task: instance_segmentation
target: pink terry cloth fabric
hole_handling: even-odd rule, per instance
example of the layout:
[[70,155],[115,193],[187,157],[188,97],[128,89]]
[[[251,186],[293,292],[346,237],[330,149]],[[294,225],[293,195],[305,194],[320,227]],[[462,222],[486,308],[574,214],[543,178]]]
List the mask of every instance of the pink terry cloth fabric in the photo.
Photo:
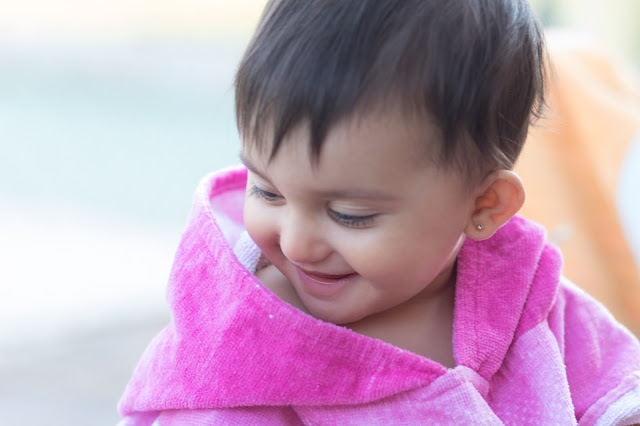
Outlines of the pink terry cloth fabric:
[[486,241],[466,240],[458,257],[453,344],[456,367],[449,369],[429,359],[310,316],[290,306],[269,291],[239,261],[232,248],[244,230],[242,212],[247,169],[238,166],[205,177],[194,198],[194,206],[176,256],[166,292],[172,320],[146,349],[119,403],[122,425],[233,424],[313,425],[432,424],[629,424],[640,420],[640,343],[598,303],[561,276],[561,256],[547,241],[542,227],[517,216]]

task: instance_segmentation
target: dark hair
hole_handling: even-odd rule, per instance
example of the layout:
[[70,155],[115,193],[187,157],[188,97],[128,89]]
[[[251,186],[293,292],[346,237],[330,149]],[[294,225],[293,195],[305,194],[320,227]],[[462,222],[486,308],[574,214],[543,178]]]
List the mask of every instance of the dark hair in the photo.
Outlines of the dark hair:
[[266,7],[256,32],[245,53],[236,75],[236,113],[238,126],[244,140],[264,146],[266,134],[271,138],[271,158],[276,154],[286,133],[304,120],[309,122],[312,158],[317,159],[327,132],[339,119],[393,101],[409,111],[426,113],[439,128],[442,137],[436,160],[445,164],[455,164],[469,176],[497,168],[511,169],[521,150],[533,117],[539,117],[544,106],[545,60],[542,31],[526,0],[272,0]]

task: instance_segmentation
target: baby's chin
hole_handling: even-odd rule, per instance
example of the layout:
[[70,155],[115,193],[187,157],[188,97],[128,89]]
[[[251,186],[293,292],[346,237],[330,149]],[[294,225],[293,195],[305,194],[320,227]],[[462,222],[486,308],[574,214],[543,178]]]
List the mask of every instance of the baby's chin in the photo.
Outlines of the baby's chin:
[[341,305],[339,302],[327,300],[316,300],[318,299],[309,300],[303,295],[298,295],[299,300],[304,307],[304,311],[308,314],[322,321],[349,328],[353,324],[366,319],[369,315],[366,313],[360,313],[353,309]]
[[[268,282],[264,282],[262,277],[259,277],[265,286],[274,292],[280,299],[303,312],[313,317],[322,321],[349,328],[351,324],[360,322],[369,316],[377,314],[379,312],[360,312],[362,306],[355,307],[359,303],[354,303],[348,295],[342,294],[336,300],[326,299],[319,299],[308,294],[302,289],[296,288],[296,284],[301,285],[295,271],[291,271],[285,267],[281,269],[275,264],[271,263],[268,268],[273,268],[268,278]],[[292,278],[288,278],[289,274],[293,274]]]

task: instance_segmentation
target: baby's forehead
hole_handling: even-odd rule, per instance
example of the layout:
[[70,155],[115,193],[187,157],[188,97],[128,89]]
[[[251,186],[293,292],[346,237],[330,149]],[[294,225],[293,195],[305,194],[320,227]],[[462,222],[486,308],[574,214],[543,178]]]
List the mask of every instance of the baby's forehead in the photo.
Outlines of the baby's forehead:
[[[266,165],[283,149],[295,150],[299,152],[298,158],[307,160],[311,168],[324,158],[331,158],[333,162],[343,157],[363,157],[371,151],[375,151],[385,154],[374,158],[378,161],[397,154],[403,158],[406,167],[440,166],[437,160],[443,141],[440,129],[429,115],[413,112],[396,105],[389,105],[385,107],[371,108],[343,116],[330,125],[322,140],[318,151],[314,151],[313,129],[310,118],[302,119],[290,128],[279,141],[275,141],[273,133],[265,133],[243,138],[242,149],[244,158],[253,158]],[[372,167],[379,166],[373,162]]]

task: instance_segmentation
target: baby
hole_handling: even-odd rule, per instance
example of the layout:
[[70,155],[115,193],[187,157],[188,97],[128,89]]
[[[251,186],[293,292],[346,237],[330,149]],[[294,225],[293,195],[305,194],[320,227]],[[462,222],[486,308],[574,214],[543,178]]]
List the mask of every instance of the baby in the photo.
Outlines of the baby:
[[232,424],[628,424],[640,421],[640,344],[602,306],[561,276],[561,257],[539,226],[516,215],[525,200],[522,181],[512,170],[532,122],[544,108],[545,58],[542,33],[527,3],[520,0],[315,0],[272,0],[268,5],[236,75],[236,108],[244,165],[215,173],[202,180],[167,288],[173,319],[146,350],[120,403],[123,425]]

